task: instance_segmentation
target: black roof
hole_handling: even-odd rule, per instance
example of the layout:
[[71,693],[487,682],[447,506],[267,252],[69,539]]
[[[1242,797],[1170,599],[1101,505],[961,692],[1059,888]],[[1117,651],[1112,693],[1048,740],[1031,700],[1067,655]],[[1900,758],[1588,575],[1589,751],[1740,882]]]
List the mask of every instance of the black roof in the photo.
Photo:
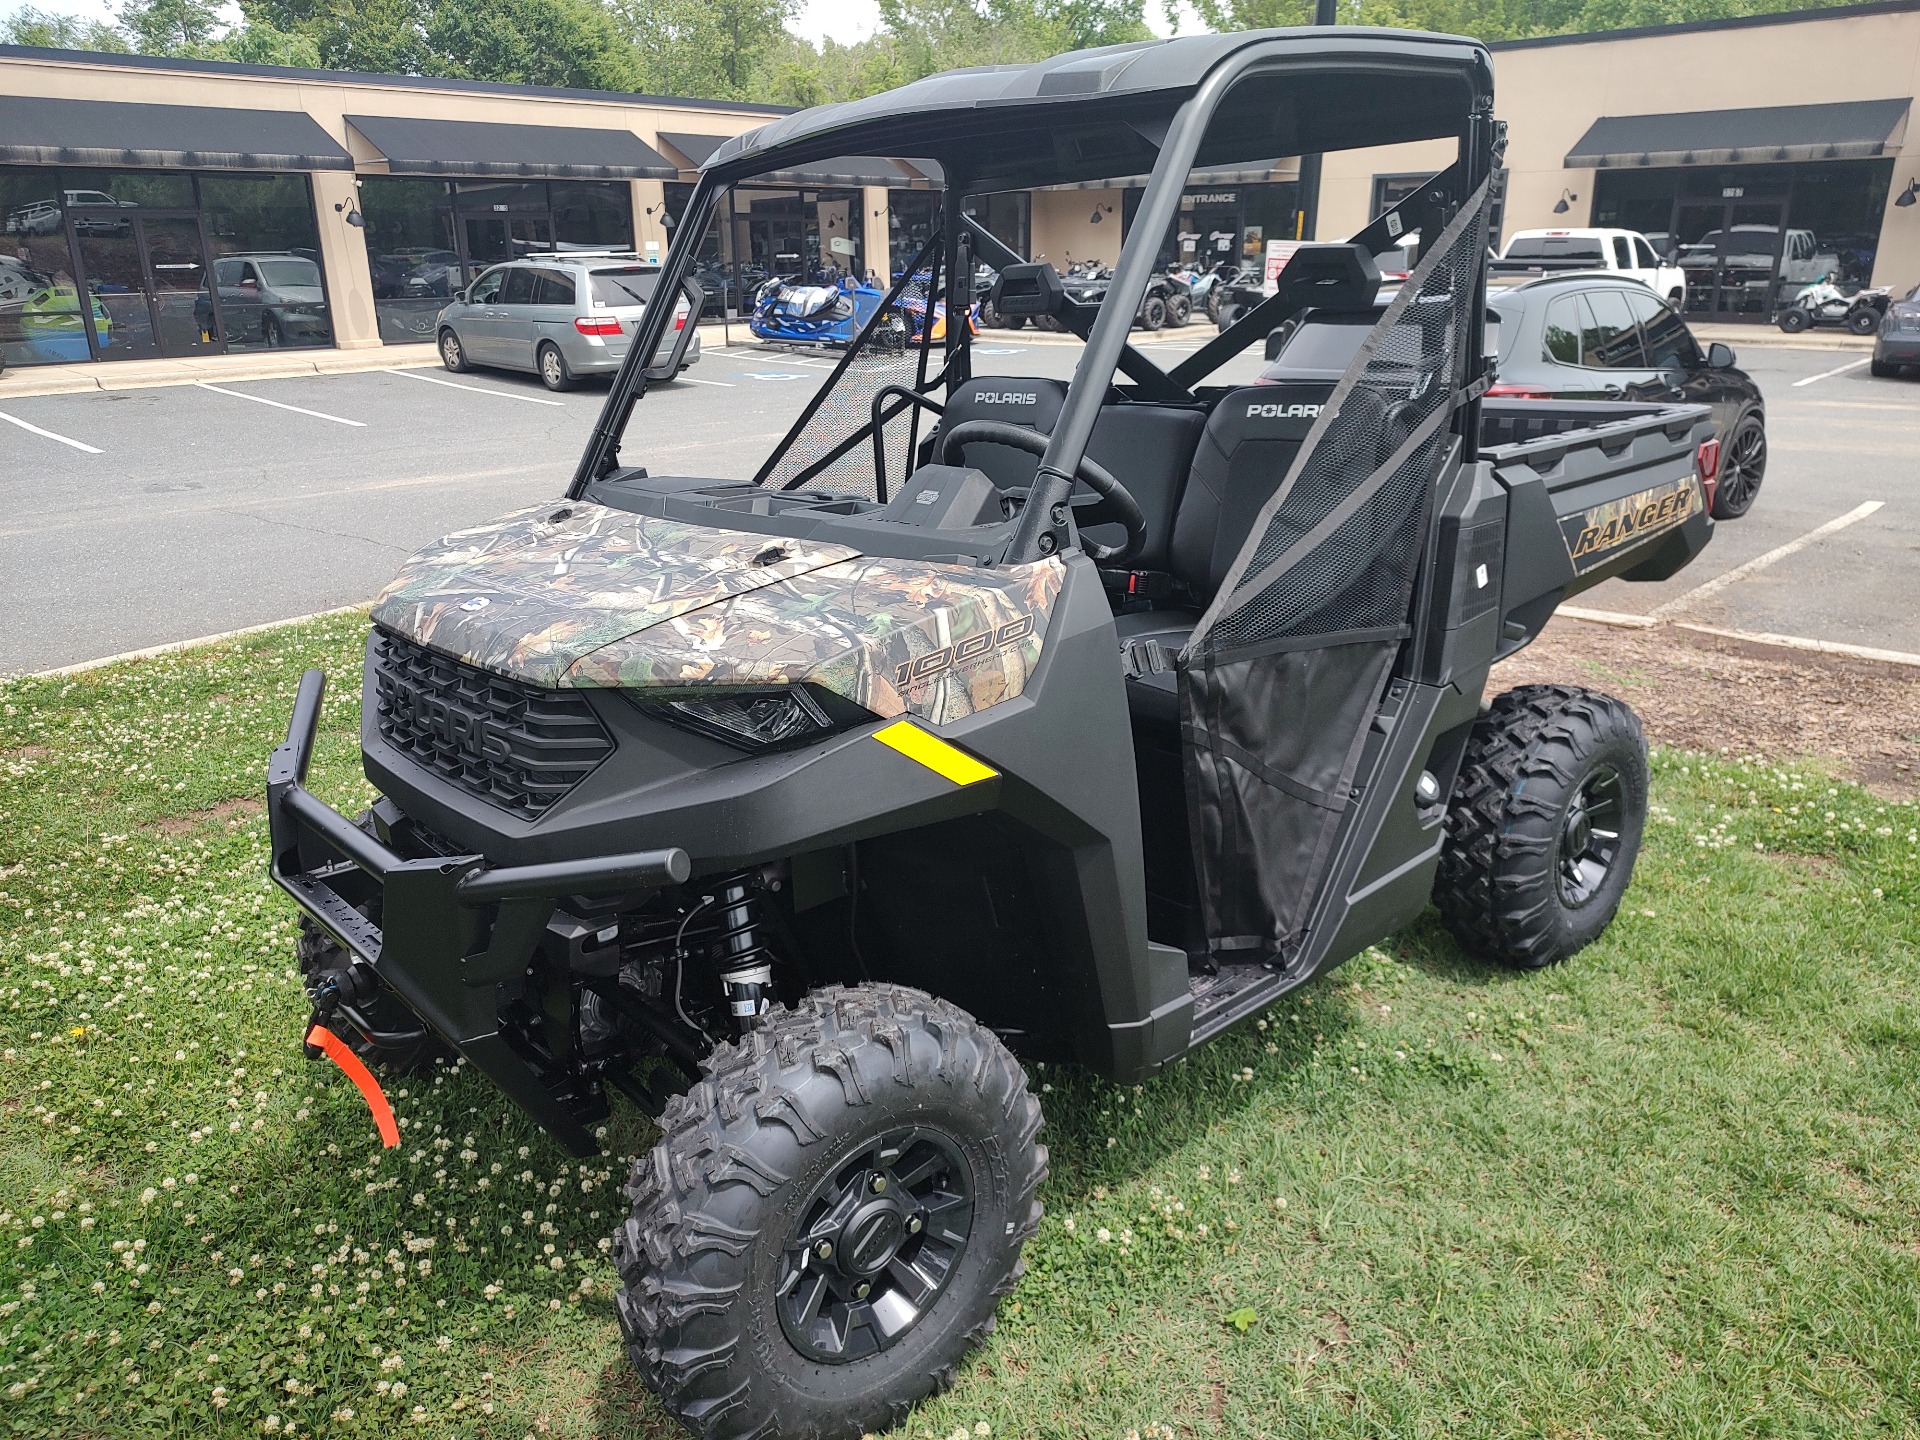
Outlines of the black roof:
[[1306,27],[1167,39],[1073,52],[1030,65],[964,69],[935,75],[874,96],[799,112],[727,141],[701,167],[731,181],[771,171],[795,170],[833,154],[880,154],[933,160],[982,190],[1066,183],[1150,171],[1168,120],[1214,69],[1230,59],[1258,58],[1263,68],[1235,85],[1215,116],[1196,163],[1207,169],[1284,154],[1322,152],[1458,134],[1465,115],[1492,94],[1491,61],[1484,43],[1468,39],[1407,30]]

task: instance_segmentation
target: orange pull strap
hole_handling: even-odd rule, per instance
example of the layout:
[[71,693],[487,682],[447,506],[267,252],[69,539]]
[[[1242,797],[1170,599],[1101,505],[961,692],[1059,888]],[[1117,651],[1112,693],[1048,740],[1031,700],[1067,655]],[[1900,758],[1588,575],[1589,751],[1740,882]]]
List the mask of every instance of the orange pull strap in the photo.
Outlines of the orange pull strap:
[[355,1053],[327,1027],[315,1023],[306,1035],[306,1043],[320,1048],[360,1090],[371,1112],[385,1147],[394,1148],[400,1144],[397,1122],[391,1107],[377,1079]]

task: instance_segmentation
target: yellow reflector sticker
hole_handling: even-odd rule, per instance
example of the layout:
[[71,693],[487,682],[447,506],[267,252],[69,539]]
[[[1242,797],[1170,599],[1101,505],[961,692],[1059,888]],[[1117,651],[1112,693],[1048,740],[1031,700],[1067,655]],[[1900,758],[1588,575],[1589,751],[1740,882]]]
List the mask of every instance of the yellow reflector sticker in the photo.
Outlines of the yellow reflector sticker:
[[875,733],[874,738],[958,785],[968,785],[997,776],[998,772],[952,745],[906,721],[900,721]]

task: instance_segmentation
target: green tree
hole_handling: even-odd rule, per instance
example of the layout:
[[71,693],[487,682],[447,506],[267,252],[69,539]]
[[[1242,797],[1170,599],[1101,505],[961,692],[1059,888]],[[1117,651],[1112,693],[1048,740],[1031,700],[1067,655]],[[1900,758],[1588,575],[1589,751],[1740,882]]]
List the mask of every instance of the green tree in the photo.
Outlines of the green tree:
[[119,26],[130,36],[136,53],[160,56],[200,55],[228,29],[216,5],[207,0],[130,0],[118,13]]
[[786,26],[797,11],[799,0],[616,0],[616,6],[635,47],[640,86],[649,92],[711,98],[761,98],[755,93],[767,83],[767,70],[780,59],[789,39]]
[[594,0],[441,0],[432,7],[425,29],[425,42],[435,61],[435,73],[504,82],[628,91],[638,84],[639,68],[633,45],[613,15]]
[[313,43],[324,68],[405,74],[427,73],[430,51],[425,38],[426,8],[423,0],[240,0],[249,25],[260,24],[281,32],[303,35]]
[[130,49],[126,36],[109,22],[23,7],[0,21],[0,43],[47,48],[101,51],[124,53]]

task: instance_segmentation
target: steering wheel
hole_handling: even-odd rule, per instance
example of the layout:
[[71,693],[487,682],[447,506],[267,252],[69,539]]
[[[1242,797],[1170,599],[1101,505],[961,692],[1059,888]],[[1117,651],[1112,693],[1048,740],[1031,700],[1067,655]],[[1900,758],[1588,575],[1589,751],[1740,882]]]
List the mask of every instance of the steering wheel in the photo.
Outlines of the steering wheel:
[[[1083,453],[1076,468],[1075,480],[1084,481],[1095,494],[1099,508],[1113,511],[1112,518],[1125,527],[1126,541],[1120,546],[1109,546],[1081,537],[1081,549],[1097,563],[1119,563],[1138,554],[1146,542],[1147,520],[1133,496],[1111,473]],[[995,420],[971,420],[954,426],[942,439],[940,460],[945,464],[962,464],[964,448],[969,444],[988,443],[1005,445],[1043,458],[1051,437],[1026,427]]]

